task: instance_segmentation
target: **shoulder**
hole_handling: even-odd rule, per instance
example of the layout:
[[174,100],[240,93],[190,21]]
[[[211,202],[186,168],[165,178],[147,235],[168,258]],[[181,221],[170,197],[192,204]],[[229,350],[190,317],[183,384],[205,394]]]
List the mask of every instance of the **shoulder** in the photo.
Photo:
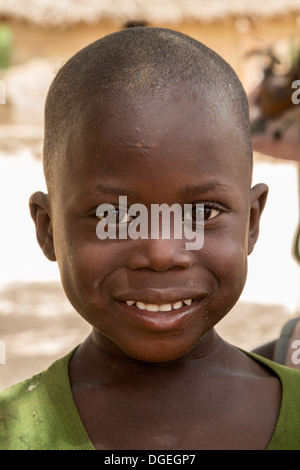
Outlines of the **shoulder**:
[[[39,382],[40,378],[43,374],[39,374],[25,381],[15,385],[1,392],[0,393],[0,450],[30,450],[32,446],[37,447],[38,434],[36,432],[34,420],[35,407],[32,392]],[[36,436],[35,443],[32,442],[32,435]],[[41,443],[38,444],[39,448]]]
[[[252,353],[247,352],[248,355],[268,369],[276,376],[278,377],[281,383],[282,391],[284,393],[288,393],[293,400],[295,400],[294,403],[300,407],[300,371],[292,368],[285,365],[279,364],[272,360],[261,356],[255,353],[251,352]],[[300,421],[300,415],[299,417],[299,423]]]
[[66,386],[65,381],[59,379],[67,376],[66,373],[71,353],[54,363],[46,370],[22,382],[12,386],[0,392],[0,450],[19,450],[44,449],[43,434],[41,431],[41,425],[44,419],[43,413],[47,399],[49,393],[55,384],[60,383],[60,387]]
[[248,353],[251,357],[262,364],[278,377],[281,383],[282,394],[280,411],[276,426],[271,440],[268,447],[269,450],[300,450],[300,371],[274,362],[274,361],[267,359],[253,353]]

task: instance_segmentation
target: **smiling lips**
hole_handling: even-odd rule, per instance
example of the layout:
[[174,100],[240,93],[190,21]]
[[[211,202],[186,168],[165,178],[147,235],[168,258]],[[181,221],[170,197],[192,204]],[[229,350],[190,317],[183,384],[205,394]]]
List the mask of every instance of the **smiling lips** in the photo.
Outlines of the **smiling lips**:
[[127,306],[131,306],[135,305],[138,309],[142,310],[146,310],[152,312],[165,312],[179,309],[183,307],[185,305],[191,305],[193,299],[186,299],[184,300],[176,301],[175,303],[171,303],[159,305],[155,304],[148,304],[140,301],[136,301],[132,300],[126,301]]

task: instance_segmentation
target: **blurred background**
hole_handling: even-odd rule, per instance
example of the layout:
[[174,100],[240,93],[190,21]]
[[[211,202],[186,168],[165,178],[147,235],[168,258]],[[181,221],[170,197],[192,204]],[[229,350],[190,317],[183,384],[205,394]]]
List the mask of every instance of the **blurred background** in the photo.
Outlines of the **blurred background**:
[[1,213],[0,248],[0,340],[5,342],[6,364],[0,364],[0,390],[38,372],[81,342],[91,329],[73,310],[62,291],[57,265],[46,260],[36,242],[34,227],[28,211],[28,198],[32,192],[45,188],[42,167],[43,111],[48,88],[56,72],[74,53],[91,42],[105,35],[137,24],[172,28],[192,36],[213,49],[228,61],[240,77],[249,97],[255,161],[253,183],[264,182],[270,187],[269,199],[262,220],[260,237],[255,250],[249,258],[249,271],[247,284],[239,302],[228,316],[216,328],[226,340],[244,349],[251,349],[277,337],[283,325],[290,319],[300,315],[300,265],[297,259],[299,248],[295,241],[299,222],[299,168],[300,146],[299,124],[300,110],[297,101],[297,82],[292,89],[292,84],[300,78],[299,55],[300,31],[300,0],[267,0],[263,1],[205,0],[26,0],[0,0],[0,203]]

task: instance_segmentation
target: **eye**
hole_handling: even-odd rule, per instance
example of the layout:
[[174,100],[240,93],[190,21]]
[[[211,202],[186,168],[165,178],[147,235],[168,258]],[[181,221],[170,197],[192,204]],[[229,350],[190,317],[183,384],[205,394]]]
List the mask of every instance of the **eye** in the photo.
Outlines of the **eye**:
[[184,217],[185,217],[185,221],[196,223],[201,220],[207,221],[212,219],[216,217],[221,213],[221,209],[217,203],[203,203],[199,204],[193,204],[192,208],[190,210],[186,211]]
[[130,223],[132,219],[133,218],[127,214],[129,213],[125,210],[122,210],[122,208],[115,207],[109,204],[101,206],[100,210],[98,206],[96,213],[97,218],[101,220],[106,219],[104,220],[108,223],[119,225],[122,225]]
[[216,207],[215,206],[211,206],[207,205],[206,207],[204,204],[204,220],[210,220],[216,217],[220,214],[221,211]]

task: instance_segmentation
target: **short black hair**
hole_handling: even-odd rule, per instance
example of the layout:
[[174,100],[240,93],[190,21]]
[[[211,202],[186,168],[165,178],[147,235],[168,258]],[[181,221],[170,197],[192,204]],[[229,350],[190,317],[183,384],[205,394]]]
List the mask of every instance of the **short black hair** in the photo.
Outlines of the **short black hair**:
[[225,107],[234,127],[242,131],[250,158],[252,171],[252,149],[247,96],[237,75],[229,64],[215,52],[194,38],[170,29],[150,27],[135,27],[122,30],[101,38],[78,52],[60,69],[51,86],[47,97],[45,109],[44,169],[48,189],[55,178],[57,158],[61,158],[64,151],[64,137],[69,127],[76,125],[86,108],[104,97],[114,96],[118,93],[137,93],[142,91],[154,95],[162,93],[171,86],[175,85],[185,90],[195,100],[198,96],[208,96],[214,110]]

